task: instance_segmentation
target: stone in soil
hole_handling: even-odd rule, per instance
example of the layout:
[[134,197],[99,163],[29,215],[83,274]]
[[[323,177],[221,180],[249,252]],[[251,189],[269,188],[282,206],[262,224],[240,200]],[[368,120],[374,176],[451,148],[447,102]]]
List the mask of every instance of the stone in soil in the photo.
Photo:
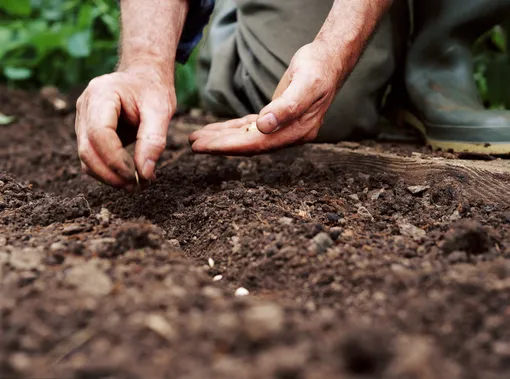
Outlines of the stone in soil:
[[104,273],[105,272],[98,267],[98,261],[90,261],[85,263],[77,265],[69,269],[65,276],[66,283],[72,285],[79,291],[85,294],[97,297],[105,296],[109,294],[114,286],[109,276]]

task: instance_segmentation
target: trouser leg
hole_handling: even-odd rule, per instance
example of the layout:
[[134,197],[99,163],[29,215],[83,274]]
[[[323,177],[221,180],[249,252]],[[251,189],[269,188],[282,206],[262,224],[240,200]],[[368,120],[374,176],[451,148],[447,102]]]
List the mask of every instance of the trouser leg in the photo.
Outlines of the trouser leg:
[[[207,39],[202,50],[199,69],[202,88],[201,94],[206,108],[220,116],[237,117],[252,113],[257,113],[269,102],[278,83],[296,51],[305,44],[312,42],[325,20],[333,4],[333,0],[312,1],[308,0],[278,1],[264,0],[239,0],[235,3],[230,0],[223,0],[219,4]],[[396,1],[390,12],[385,15],[358,64],[336,97],[326,116],[317,140],[324,142],[335,142],[350,138],[375,137],[379,131],[379,113],[382,99],[388,83],[402,54],[406,35],[407,15],[405,1]]]

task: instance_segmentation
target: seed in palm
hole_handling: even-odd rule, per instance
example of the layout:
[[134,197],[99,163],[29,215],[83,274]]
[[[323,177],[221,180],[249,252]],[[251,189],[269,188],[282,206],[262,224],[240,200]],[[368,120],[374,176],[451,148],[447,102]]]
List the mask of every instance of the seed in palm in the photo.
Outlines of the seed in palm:
[[246,127],[246,132],[248,132],[252,131],[257,130],[257,127],[256,122],[252,122],[251,124]]

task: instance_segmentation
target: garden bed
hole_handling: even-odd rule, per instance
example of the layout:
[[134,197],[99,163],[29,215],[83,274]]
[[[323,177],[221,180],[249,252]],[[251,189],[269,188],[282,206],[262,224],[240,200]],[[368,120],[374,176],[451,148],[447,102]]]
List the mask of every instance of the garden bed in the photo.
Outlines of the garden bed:
[[[80,174],[76,149],[72,114],[59,114],[45,104],[39,96],[0,88],[0,112],[18,117],[16,123],[0,127],[0,378],[54,378],[380,378],[507,378],[510,373],[510,174],[505,160],[464,161],[451,154],[431,154],[423,147],[368,143],[300,147],[252,158],[193,156],[186,143],[183,126],[204,123],[189,117],[178,120],[171,129],[156,183],[143,193],[129,194],[113,190]],[[248,296],[235,296],[241,286]]]

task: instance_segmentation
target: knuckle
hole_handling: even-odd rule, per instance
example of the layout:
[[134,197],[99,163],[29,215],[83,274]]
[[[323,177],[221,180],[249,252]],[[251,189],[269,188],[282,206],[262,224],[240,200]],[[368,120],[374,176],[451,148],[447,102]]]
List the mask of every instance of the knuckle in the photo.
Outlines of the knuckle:
[[304,141],[307,142],[312,142],[317,138],[319,131],[319,129],[317,128],[315,128],[312,130],[305,136]]
[[160,153],[165,150],[166,144],[166,136],[159,135],[155,134],[151,134],[151,135],[144,136],[141,138],[141,142],[146,144],[150,146],[151,150],[152,150],[159,154]]
[[99,127],[91,127],[93,128],[89,128],[87,132],[87,137],[90,141],[95,142],[100,141],[101,139],[101,131]]
[[82,146],[81,145],[78,149],[78,155],[81,161],[86,161],[88,157],[89,153],[88,149]]
[[292,116],[296,114],[299,106],[298,102],[294,100],[290,100],[292,101],[287,101],[286,106],[286,110],[289,115]]

